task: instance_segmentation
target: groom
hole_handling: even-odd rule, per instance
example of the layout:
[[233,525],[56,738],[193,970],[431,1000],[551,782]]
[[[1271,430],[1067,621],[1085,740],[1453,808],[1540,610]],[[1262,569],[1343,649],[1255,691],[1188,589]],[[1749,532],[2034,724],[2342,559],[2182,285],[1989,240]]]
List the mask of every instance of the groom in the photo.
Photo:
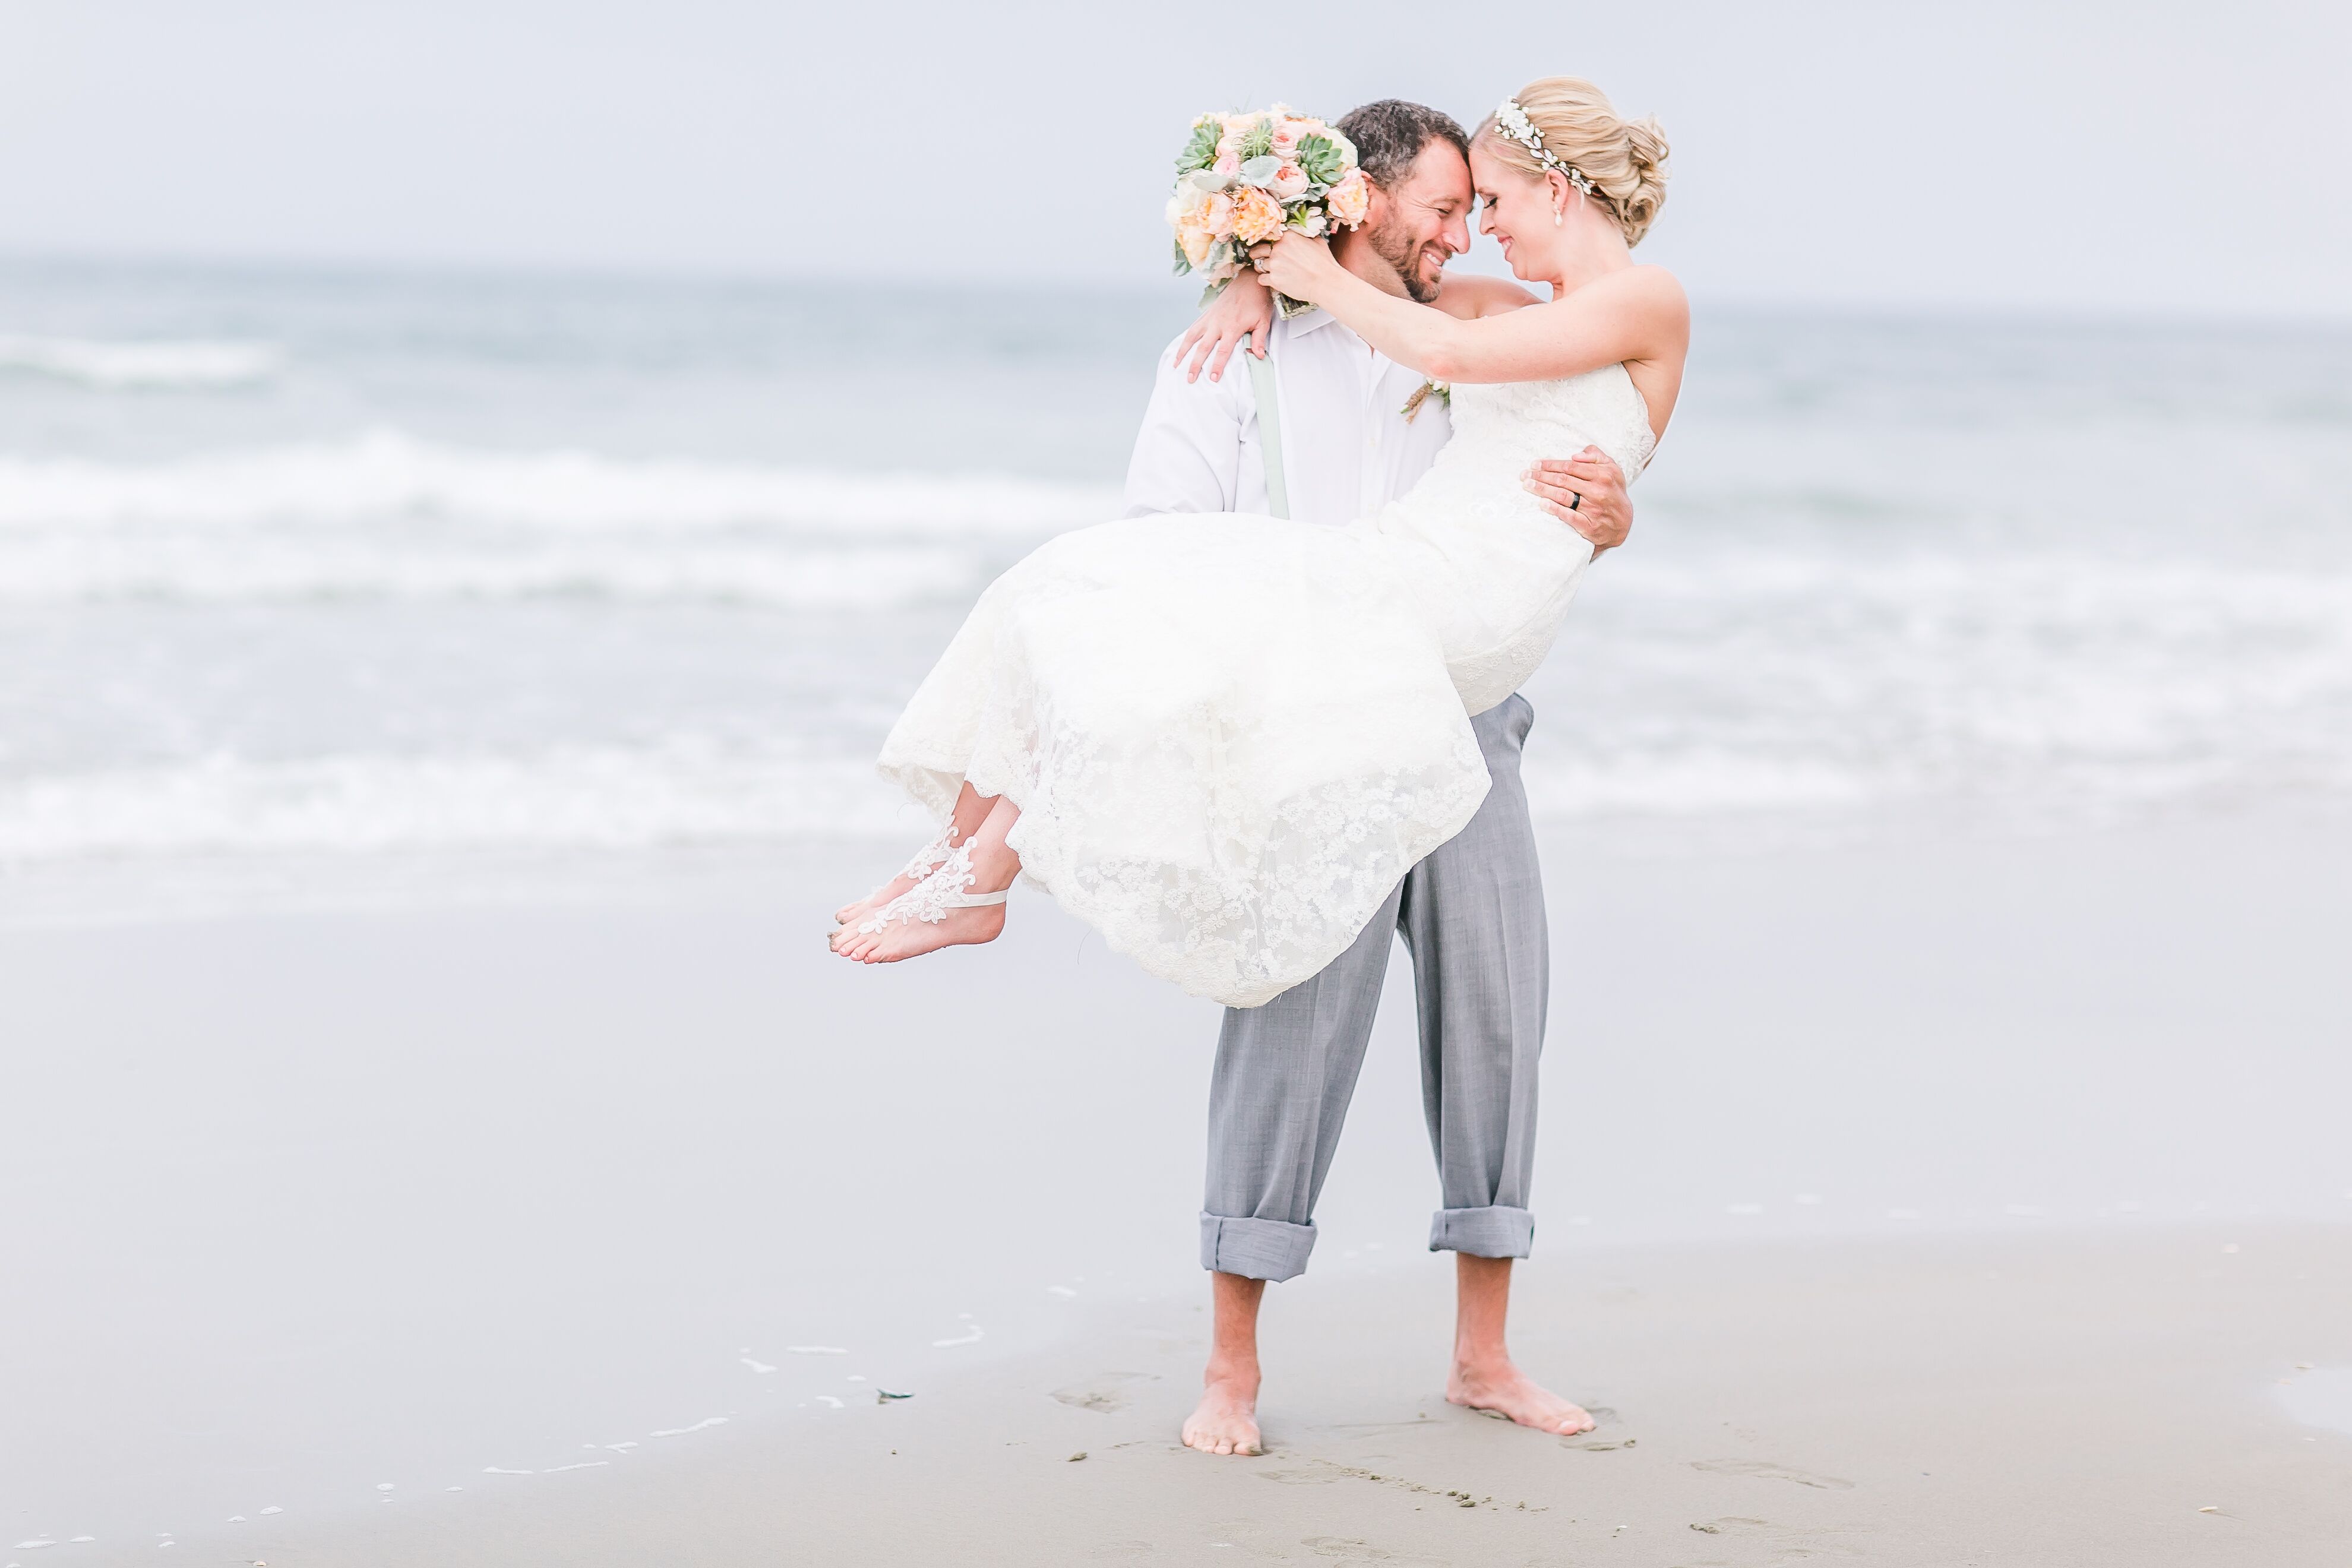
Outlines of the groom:
[[[1472,721],[1492,774],[1492,789],[1469,826],[1412,869],[1349,951],[1318,975],[1257,1008],[1227,1010],[1213,1070],[1201,1257],[1213,1279],[1214,1336],[1201,1403],[1182,1428],[1186,1445],[1216,1455],[1258,1453],[1256,1319],[1265,1283],[1300,1275],[1315,1243],[1314,1212],[1365,1052],[1394,933],[1404,936],[1415,969],[1424,1109],[1444,1194],[1428,1245],[1457,1255],[1457,1326],[1447,1398],[1552,1433],[1576,1433],[1592,1426],[1586,1412],[1529,1381],[1509,1359],[1504,1331],[1512,1260],[1529,1253],[1537,1075],[1547,1004],[1549,948],[1534,836],[1517,769],[1533,710],[1517,695]],[[1127,513],[1270,511],[1335,525],[1370,512],[1412,486],[1450,435],[1444,399],[1419,394],[1423,378],[1389,360],[1319,310],[1276,324],[1265,362],[1201,381],[1176,352],[1164,358],[1126,483]],[[1468,249],[1473,194],[1462,127],[1434,109],[1382,100],[1339,120],[1374,190],[1366,221],[1332,240],[1339,264],[1386,291],[1424,302],[1516,286],[1492,279],[1443,277],[1446,261]],[[1621,473],[1591,447],[1575,458],[1538,463],[1526,482],[1553,513],[1603,550],[1623,541],[1632,519]]]

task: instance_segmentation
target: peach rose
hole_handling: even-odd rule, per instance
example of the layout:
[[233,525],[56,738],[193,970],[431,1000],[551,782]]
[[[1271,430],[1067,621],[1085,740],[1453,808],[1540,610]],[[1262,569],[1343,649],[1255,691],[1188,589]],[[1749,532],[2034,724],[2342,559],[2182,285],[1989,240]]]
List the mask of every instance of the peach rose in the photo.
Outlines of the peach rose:
[[1234,205],[1233,235],[1244,247],[1273,238],[1279,231],[1284,220],[1284,210],[1280,203],[1264,190],[1255,187],[1245,187]]
[[1369,182],[1359,168],[1351,172],[1329,189],[1325,201],[1335,223],[1352,226],[1361,222],[1369,211]]
[[1216,237],[1197,224],[1188,223],[1178,227],[1177,237],[1190,265],[1198,268],[1205,264],[1215,244]]
[[1234,205],[1232,197],[1221,193],[1210,193],[1191,220],[1219,239],[1229,237],[1234,233]]
[[1299,142],[1307,132],[1307,128],[1302,121],[1293,119],[1276,121],[1271,131],[1271,153],[1287,163],[1295,157]]
[[1220,153],[1213,166],[1213,172],[1222,176],[1229,176],[1238,174],[1242,163],[1237,151]]
[[1304,195],[1311,182],[1302,169],[1296,163],[1285,163],[1265,188],[1279,200],[1287,203]]

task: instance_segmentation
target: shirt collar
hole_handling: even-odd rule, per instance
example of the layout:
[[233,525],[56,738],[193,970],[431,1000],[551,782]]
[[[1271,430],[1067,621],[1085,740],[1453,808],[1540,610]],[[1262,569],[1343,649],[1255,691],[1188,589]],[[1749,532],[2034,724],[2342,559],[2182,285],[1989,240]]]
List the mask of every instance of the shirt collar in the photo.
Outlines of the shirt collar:
[[[1344,332],[1349,331],[1328,311],[1318,307],[1281,321],[1281,330],[1291,337],[1299,337],[1320,331],[1327,327],[1338,327]],[[1395,362],[1376,349],[1371,349],[1371,363],[1383,376],[1391,370],[1398,368]],[[1370,348],[1359,337],[1357,341],[1360,347]]]

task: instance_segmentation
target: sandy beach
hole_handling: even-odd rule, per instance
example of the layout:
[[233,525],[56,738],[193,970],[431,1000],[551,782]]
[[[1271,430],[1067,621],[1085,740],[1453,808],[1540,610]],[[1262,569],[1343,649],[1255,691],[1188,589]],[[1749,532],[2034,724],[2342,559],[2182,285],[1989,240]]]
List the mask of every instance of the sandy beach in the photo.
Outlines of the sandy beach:
[[[1,6],[0,179],[0,1568],[878,1568],[1117,1562],[1821,1568],[2352,1568],[2352,6],[1977,9],[1715,6],[1697,27],[1597,7],[1512,14],[1509,59],[1429,6],[1358,6],[1263,68],[1212,16],[1041,7],[414,4],[393,6]],[[1262,1455],[1215,1458],[1180,1447],[1211,1337],[1200,1226],[1218,1008],[1150,979],[1034,888],[1015,889],[1001,941],[869,970],[830,952],[831,919],[938,829],[874,763],[989,586],[1056,538],[1139,508],[1427,523],[1442,566],[1407,595],[1457,653],[1501,609],[1477,561],[1522,525],[1480,479],[1594,441],[1635,468],[1632,531],[1593,564],[1538,668],[1520,773],[1542,857],[1549,1003],[1529,1131],[1530,905],[1517,877],[1427,899],[1458,955],[1507,899],[1503,959],[1437,1010],[1509,1012],[1508,1210],[1534,1216],[1509,1336],[1525,1371],[1600,1417],[1565,1441],[1446,1404],[1456,1263],[1426,1247],[1439,1203],[1401,943],[1319,1205],[1307,1271],[1265,1293]],[[1355,147],[1364,218],[1291,217],[1387,296],[1510,275],[1545,304],[1450,325],[1346,288],[1252,338],[1277,362],[1180,390],[1156,366],[1203,303],[1202,212],[1264,217],[1262,193],[1200,191],[1209,120],[1281,99]],[[1217,798],[1324,799],[1332,769],[1214,701],[1185,713]],[[1279,710],[1336,667],[1310,605],[1363,584],[1311,569],[1266,610],[1298,647],[1232,669]],[[1328,205],[1346,159],[1270,128],[1253,178]],[[1234,647],[1227,615],[1133,616],[1155,662]],[[1092,728],[1047,691],[1049,747],[1123,773]],[[1438,1114],[1489,1087],[1454,1033]],[[1588,488],[1570,521],[1616,539],[1614,496]],[[1335,701],[1394,685],[1350,659]],[[1402,500],[1441,439],[1452,475]]]
[[1143,1560],[1192,1563],[1779,1564],[1817,1561],[1885,1563],[2338,1563],[2352,1531],[2352,1428],[2322,1435],[2283,1423],[2267,1395],[2304,1362],[2352,1363],[2352,1240],[2339,1228],[2198,1227],[2138,1236],[1597,1252],[1528,1268],[1517,1339],[1524,1358],[1592,1403],[1601,1425],[1586,1437],[1554,1439],[1450,1407],[1441,1398],[1447,1269],[1434,1259],[1379,1284],[1278,1294],[1267,1345],[1276,1365],[1265,1458],[1211,1459],[1173,1442],[1203,1346],[1199,1316],[1112,1314],[1051,1350],[887,1406],[861,1399],[823,1430],[741,1432],[701,1453],[504,1495],[435,1500],[338,1527],[297,1526],[217,1545],[223,1562],[250,1548],[272,1563],[1047,1563]]
[[1053,1562],[1103,1558],[1703,1563],[2335,1563],[2352,1518],[2347,1004],[2328,963],[2352,923],[2352,841],[2326,823],[2268,819],[2003,837],[1880,837],[1715,853],[1555,833],[1546,850],[1558,967],[1537,1194],[1538,1246],[1518,1288],[1514,1342],[1529,1368],[1609,1415],[1591,1439],[1561,1444],[1442,1404],[1450,1268],[1422,1250],[1432,1197],[1399,964],[1323,1210],[1314,1268],[1270,1297],[1265,1458],[1211,1460],[1175,1447],[1204,1343],[1193,1222],[1213,1011],[1152,984],[1034,896],[999,946],[877,973],[828,957],[821,912],[873,858],[844,847],[756,859],[597,863],[472,899],[418,899],[415,881],[171,921],[129,920],[24,882],[0,953],[10,1033],[0,1321],[42,1354],[5,1362],[5,1557],[23,1567],[146,1559],[163,1541],[194,1562]]

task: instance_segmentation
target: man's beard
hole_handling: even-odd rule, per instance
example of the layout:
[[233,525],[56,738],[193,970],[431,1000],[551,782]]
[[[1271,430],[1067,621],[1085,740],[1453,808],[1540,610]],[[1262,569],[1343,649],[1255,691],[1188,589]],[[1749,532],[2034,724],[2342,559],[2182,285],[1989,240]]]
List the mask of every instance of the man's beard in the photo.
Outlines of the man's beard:
[[1375,254],[1391,266],[1410,296],[1418,303],[1433,304],[1439,294],[1439,282],[1423,279],[1419,265],[1425,242],[1410,237],[1402,225],[1379,226],[1367,233],[1366,239]]

